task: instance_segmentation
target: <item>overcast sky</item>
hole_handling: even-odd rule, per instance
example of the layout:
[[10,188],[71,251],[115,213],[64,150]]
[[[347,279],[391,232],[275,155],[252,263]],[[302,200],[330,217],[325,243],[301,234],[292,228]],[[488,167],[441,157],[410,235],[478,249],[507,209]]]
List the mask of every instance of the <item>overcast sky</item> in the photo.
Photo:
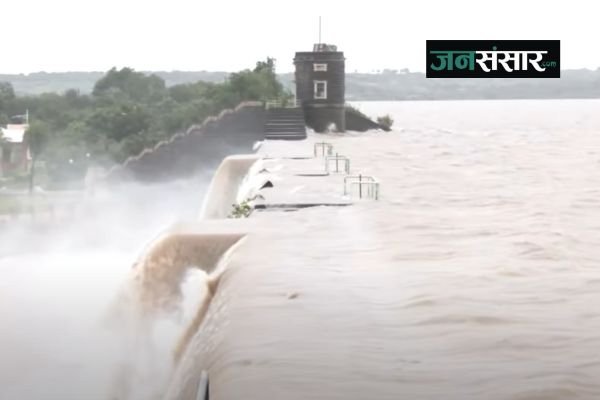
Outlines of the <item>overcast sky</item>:
[[129,66],[139,70],[217,70],[234,71],[253,66],[256,61],[271,56],[277,58],[279,71],[291,71],[294,52],[311,49],[318,36],[318,16],[323,15],[323,42],[337,44],[347,57],[347,71],[369,72],[386,68],[424,71],[426,39],[560,39],[562,68],[596,68],[600,66],[597,2],[593,0],[545,1],[524,0],[490,1],[465,0],[389,1],[339,1],[193,0],[0,0],[0,73],[26,73],[40,71],[103,71],[115,66]]

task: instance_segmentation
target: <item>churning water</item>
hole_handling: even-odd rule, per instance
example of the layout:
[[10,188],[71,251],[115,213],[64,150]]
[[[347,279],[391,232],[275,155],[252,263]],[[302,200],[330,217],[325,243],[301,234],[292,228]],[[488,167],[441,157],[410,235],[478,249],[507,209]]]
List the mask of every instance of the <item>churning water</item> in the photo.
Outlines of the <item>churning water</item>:
[[[139,337],[101,329],[106,314],[138,251],[164,226],[165,218],[132,234],[133,226],[122,226],[120,240],[105,239],[74,248],[62,242],[35,250],[46,236],[20,235],[18,249],[0,257],[0,399],[117,399],[140,398],[193,399],[201,370],[209,370],[212,399],[543,399],[597,399],[600,395],[600,313],[596,310],[600,300],[600,219],[595,218],[600,209],[600,101],[560,101],[491,101],[364,103],[359,107],[369,115],[392,114],[396,122],[394,131],[327,137],[338,152],[351,158],[353,172],[376,176],[381,182],[381,201],[357,201],[350,207],[320,207],[291,212],[256,213],[246,222],[254,229],[231,255],[207,315],[175,371],[171,371],[171,349],[187,323],[170,321],[169,334]],[[290,199],[306,190],[341,194],[341,178],[293,177]],[[306,142],[267,144],[261,151],[271,154],[311,155],[313,138]],[[289,160],[271,160],[265,165],[273,170],[291,165]],[[183,295],[198,295],[200,284],[186,285]],[[78,235],[77,228],[60,236]],[[145,351],[160,346],[164,351]]]
[[119,194],[98,191],[93,199],[83,200],[78,208],[71,211],[71,218],[50,223],[46,217],[40,223],[16,222],[3,224],[0,228],[0,399],[47,400],[93,400],[158,399],[168,381],[173,357],[173,348],[187,323],[195,313],[195,305],[201,301],[202,275],[199,271],[189,270],[182,291],[187,297],[186,305],[175,314],[158,316],[150,323],[136,318],[123,304],[122,295],[130,291],[131,268],[147,243],[177,220],[195,217],[198,212],[198,201],[210,176],[190,182],[179,182],[154,188],[134,187],[123,188]]
[[[364,201],[342,208],[322,207],[290,213],[263,213],[252,218],[263,229],[249,236],[243,246],[233,255],[202,329],[193,341],[170,390],[168,399],[191,398],[201,369],[209,369],[212,399],[399,399],[597,399],[600,395],[600,314],[596,309],[600,301],[600,218],[600,118],[598,101],[466,101],[460,102],[382,103],[360,105],[369,114],[392,113],[396,121],[396,131],[327,138],[339,153],[351,158],[353,171],[378,177],[382,185],[380,202]],[[270,153],[300,154],[300,142],[271,145]],[[318,185],[318,178],[298,178],[298,185]],[[341,177],[337,184],[326,183],[329,191],[341,193]],[[312,145],[304,144],[304,154],[312,152]]]

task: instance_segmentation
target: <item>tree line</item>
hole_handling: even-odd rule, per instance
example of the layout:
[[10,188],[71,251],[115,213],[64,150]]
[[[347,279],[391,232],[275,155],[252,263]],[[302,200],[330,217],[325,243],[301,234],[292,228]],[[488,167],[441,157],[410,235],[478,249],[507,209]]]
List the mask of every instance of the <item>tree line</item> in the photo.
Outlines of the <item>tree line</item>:
[[90,163],[106,165],[122,161],[190,126],[201,122],[208,116],[218,114],[221,110],[234,107],[242,101],[279,99],[289,97],[289,93],[277,78],[274,58],[257,62],[254,68],[231,74],[221,82],[200,81],[168,86],[162,78],[154,74],[146,74],[129,68],[111,69],[95,82],[91,93],[85,94],[76,89],[70,89],[60,93],[45,93],[38,95],[16,95],[11,83],[0,82],[0,126],[11,122],[11,117],[29,112],[30,128],[27,133],[35,157],[44,161],[48,176],[53,180],[65,180],[81,178]]

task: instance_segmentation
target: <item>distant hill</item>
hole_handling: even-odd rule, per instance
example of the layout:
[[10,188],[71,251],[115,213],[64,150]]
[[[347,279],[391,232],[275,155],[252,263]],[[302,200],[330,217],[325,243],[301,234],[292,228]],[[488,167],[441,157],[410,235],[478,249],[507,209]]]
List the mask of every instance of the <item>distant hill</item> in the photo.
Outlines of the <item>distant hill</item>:
[[[380,73],[348,73],[346,77],[346,99],[351,100],[420,100],[455,99],[503,99],[526,98],[600,98],[600,69],[594,70],[563,70],[559,79],[426,79],[423,73],[414,73],[405,71],[384,70]],[[0,75],[0,82],[5,81],[10,82],[18,94],[38,94],[46,92],[63,92],[69,89],[76,89],[83,93],[90,93],[95,82],[103,76],[104,72],[79,72],[47,73],[42,72],[25,75]],[[163,78],[168,86],[199,81],[221,82],[228,77],[228,72],[192,71],[177,71],[169,72],[159,71],[153,73]],[[291,89],[293,85],[293,73],[279,74],[279,78],[284,85]]]
[[561,70],[561,78],[556,79],[542,78],[520,79],[516,78],[504,79],[483,78],[479,79],[427,79],[423,73],[400,73],[392,71],[388,71],[378,74],[348,74],[346,81],[347,100],[439,100],[462,99],[524,99],[593,98],[600,98],[600,69],[596,70]]

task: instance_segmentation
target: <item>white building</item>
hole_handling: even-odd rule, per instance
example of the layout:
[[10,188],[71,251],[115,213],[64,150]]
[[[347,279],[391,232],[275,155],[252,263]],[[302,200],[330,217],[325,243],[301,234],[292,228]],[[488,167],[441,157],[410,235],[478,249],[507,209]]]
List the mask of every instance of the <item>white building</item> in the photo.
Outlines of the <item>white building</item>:
[[31,157],[25,134],[29,126],[28,124],[9,124],[5,127],[0,127],[0,177],[10,173],[26,173],[29,169]]

